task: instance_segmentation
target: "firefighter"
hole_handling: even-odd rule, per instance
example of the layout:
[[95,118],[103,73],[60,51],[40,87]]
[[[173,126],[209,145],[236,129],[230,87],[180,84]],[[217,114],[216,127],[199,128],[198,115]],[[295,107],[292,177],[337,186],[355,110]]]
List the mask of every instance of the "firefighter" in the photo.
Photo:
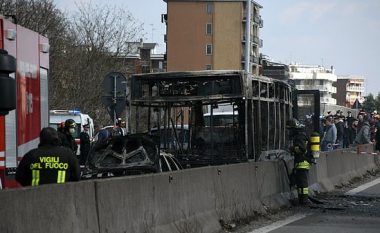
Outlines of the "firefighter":
[[76,158],[74,153],[68,148],[60,146],[60,143],[57,131],[53,128],[47,127],[40,132],[40,143],[38,148],[31,150],[23,157],[16,171],[16,180],[23,186],[35,186],[52,183],[64,183],[70,181],[78,181],[80,178],[80,169],[77,158]]
[[120,136],[124,136],[127,135],[126,130],[126,121],[121,118],[118,118],[116,122],[116,124],[113,131],[115,131],[113,132]]
[[300,124],[296,119],[294,119],[287,122],[287,128],[289,129],[290,147],[290,152],[294,158],[294,167],[292,176],[294,177],[294,182],[297,188],[298,198],[299,204],[303,205],[308,202],[308,195],[309,191],[308,186],[308,173],[313,159],[309,150],[308,151],[309,141],[305,129],[304,125]]
[[67,119],[65,122],[63,130],[58,132],[58,133],[61,143],[62,146],[67,147],[73,151],[76,154],[78,147],[75,141],[76,129],[76,124],[74,120],[72,119]]

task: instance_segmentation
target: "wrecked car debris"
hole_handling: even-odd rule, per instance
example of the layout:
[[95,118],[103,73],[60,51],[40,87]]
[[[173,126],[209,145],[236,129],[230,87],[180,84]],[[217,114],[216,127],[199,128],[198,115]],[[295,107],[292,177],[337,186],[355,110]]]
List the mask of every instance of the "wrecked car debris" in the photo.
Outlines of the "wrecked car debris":
[[175,160],[171,154],[159,152],[156,142],[149,135],[139,134],[132,135],[111,137],[108,141],[100,145],[95,143],[90,151],[86,166],[82,175],[83,178],[91,178],[115,176],[144,174],[178,170],[182,169],[181,165]]

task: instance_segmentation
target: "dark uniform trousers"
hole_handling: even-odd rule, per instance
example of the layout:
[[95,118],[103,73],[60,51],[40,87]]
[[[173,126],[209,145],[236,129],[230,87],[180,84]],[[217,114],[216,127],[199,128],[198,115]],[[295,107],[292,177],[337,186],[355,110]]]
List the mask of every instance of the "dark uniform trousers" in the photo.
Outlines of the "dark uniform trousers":
[[295,181],[297,189],[298,197],[300,204],[305,204],[308,199],[309,190],[308,187],[308,173],[311,167],[310,160],[308,157],[309,153],[308,152],[308,138],[304,132],[299,132],[295,137],[293,143],[294,143],[293,150],[294,161],[295,177]]
[[305,160],[298,162],[295,163],[295,173],[296,173],[295,177],[295,181],[297,189],[299,203],[301,204],[305,204],[308,199],[309,190],[308,187],[308,174],[311,166],[309,162]]

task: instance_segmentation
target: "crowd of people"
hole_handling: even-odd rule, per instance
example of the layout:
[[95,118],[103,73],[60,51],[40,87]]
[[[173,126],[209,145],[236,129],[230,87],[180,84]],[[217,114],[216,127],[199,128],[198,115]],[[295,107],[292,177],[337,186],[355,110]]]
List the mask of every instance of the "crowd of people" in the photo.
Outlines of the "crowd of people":
[[348,148],[352,146],[371,143],[376,144],[376,150],[380,150],[380,143],[375,143],[380,141],[380,115],[375,111],[368,113],[363,110],[359,111],[358,115],[355,118],[350,111],[348,111],[346,117],[340,109],[334,114],[328,111],[327,115],[322,118],[320,131],[321,135],[321,151],[330,151],[335,149]]

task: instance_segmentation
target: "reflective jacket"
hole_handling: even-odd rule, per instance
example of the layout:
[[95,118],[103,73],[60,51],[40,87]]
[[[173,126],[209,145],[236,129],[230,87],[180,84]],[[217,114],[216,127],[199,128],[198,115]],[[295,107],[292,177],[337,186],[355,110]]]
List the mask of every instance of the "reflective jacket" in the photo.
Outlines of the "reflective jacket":
[[78,181],[80,178],[80,169],[78,161],[74,154],[70,149],[61,146],[45,145],[32,150],[25,154],[16,171],[16,179],[22,186],[37,186],[41,184],[58,183],[64,183],[70,181]]
[[300,131],[293,135],[293,145],[291,148],[292,155],[294,156],[294,167],[297,169],[310,169],[311,165],[310,164],[311,158],[309,152],[309,147],[308,138],[305,131]]

